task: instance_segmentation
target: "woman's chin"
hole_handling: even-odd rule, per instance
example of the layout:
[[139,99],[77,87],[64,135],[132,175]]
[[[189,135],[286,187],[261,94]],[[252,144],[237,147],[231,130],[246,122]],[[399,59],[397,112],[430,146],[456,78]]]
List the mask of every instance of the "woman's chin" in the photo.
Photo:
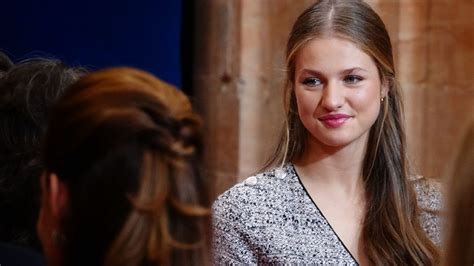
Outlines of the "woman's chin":
[[331,148],[342,148],[350,144],[354,140],[343,137],[329,136],[331,137],[324,137],[326,138],[321,137],[319,138],[315,138],[315,141],[313,141],[319,145],[319,146]]

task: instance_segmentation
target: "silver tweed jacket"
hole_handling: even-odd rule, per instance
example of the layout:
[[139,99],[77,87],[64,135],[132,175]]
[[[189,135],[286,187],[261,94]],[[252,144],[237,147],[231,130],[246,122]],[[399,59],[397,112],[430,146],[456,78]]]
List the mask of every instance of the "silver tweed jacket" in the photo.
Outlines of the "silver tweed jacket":
[[[233,187],[218,197],[213,206],[213,223],[214,237],[213,241],[214,261],[215,265],[242,264],[281,264],[354,265],[358,264],[344,245],[304,188],[292,164],[288,164],[282,168],[278,168],[251,177]],[[417,176],[413,181],[417,195],[418,202],[422,210],[420,221],[427,234],[435,243],[440,244],[440,235],[441,219],[437,214],[441,208],[442,200],[439,183]]]

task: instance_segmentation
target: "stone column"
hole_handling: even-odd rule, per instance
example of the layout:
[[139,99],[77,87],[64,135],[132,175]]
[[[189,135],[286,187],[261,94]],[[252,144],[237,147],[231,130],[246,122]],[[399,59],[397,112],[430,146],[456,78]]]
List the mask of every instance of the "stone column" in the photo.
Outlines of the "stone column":
[[204,130],[204,174],[212,181],[214,194],[222,192],[223,188],[227,188],[237,181],[239,153],[239,113],[240,109],[238,97],[238,85],[240,74],[240,56],[241,0],[200,0],[195,3],[195,45],[194,86],[196,107],[203,117],[205,125]]

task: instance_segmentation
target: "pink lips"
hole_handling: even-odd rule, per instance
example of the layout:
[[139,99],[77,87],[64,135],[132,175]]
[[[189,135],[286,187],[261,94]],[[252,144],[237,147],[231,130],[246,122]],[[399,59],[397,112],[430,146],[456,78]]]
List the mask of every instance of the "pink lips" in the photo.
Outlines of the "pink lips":
[[352,117],[352,116],[344,114],[328,114],[318,118],[318,120],[319,120],[324,123],[327,127],[334,128],[336,128],[342,126],[346,121]]

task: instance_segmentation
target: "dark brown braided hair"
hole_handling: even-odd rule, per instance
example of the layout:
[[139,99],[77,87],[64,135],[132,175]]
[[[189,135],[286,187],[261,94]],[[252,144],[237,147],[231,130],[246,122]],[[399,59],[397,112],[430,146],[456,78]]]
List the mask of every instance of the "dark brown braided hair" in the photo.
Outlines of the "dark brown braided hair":
[[200,176],[197,164],[201,148],[201,120],[193,111],[189,100],[181,91],[145,72],[129,68],[112,68],[85,76],[72,86],[54,109],[46,137],[45,160],[47,172],[56,174],[69,190],[68,210],[60,229],[66,240],[63,246],[63,265],[201,265],[207,263],[209,224],[207,189],[206,181]]

